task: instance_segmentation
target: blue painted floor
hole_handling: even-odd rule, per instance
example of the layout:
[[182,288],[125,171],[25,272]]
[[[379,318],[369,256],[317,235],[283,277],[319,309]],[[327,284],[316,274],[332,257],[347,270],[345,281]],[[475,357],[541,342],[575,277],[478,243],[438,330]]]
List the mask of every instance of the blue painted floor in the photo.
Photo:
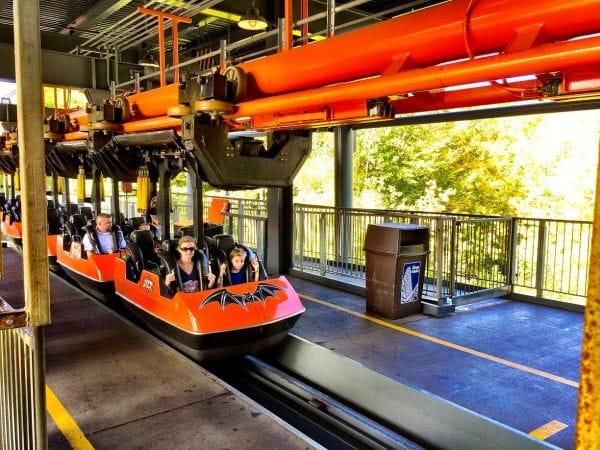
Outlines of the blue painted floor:
[[[528,434],[553,420],[566,425],[564,429],[547,438],[546,442],[565,449],[573,449],[576,416],[583,319],[584,314],[509,300],[493,299],[457,308],[457,312],[445,318],[417,315],[387,322],[402,329],[392,329],[330,306],[311,301],[312,297],[365,315],[365,298],[329,288],[296,278],[290,280],[303,299],[307,310],[291,332],[360,362],[368,367],[407,385],[422,389]],[[443,340],[445,345],[407,334],[402,328]]]

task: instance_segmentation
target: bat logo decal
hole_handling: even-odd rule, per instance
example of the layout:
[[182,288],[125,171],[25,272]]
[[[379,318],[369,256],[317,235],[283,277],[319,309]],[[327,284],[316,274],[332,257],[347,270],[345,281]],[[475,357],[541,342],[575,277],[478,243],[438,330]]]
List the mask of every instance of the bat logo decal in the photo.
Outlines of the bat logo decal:
[[246,304],[258,301],[264,305],[268,297],[275,297],[275,291],[285,291],[278,286],[267,283],[259,283],[253,292],[245,292],[241,294],[233,294],[225,289],[221,289],[213,293],[206,297],[200,306],[200,309],[206,305],[217,301],[223,310],[228,304],[236,304],[247,310]]

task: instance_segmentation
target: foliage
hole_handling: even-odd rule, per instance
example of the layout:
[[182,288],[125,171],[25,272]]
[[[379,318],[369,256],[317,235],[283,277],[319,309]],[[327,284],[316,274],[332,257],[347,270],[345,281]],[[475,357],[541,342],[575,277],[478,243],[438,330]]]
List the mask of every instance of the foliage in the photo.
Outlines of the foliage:
[[[591,220],[593,211],[596,168],[598,157],[597,143],[600,127],[600,111],[577,112],[423,125],[403,126],[357,131],[357,144],[354,156],[354,207],[373,208],[425,211]],[[334,206],[334,146],[333,133],[314,133],[312,154],[295,180],[295,202]]]
[[372,188],[379,193],[384,209],[423,210],[503,215],[514,214],[509,199],[523,196],[521,179],[508,176],[514,169],[512,155],[504,150],[514,142],[514,137],[503,133],[493,120],[470,123],[447,123],[398,127],[379,130],[368,130],[357,136],[357,150],[355,154],[355,188],[359,192]]
[[64,110],[79,108],[85,108],[87,101],[85,94],[80,90],[63,87],[45,86],[44,85],[43,90],[44,106],[47,108],[55,108],[61,110],[66,109]]

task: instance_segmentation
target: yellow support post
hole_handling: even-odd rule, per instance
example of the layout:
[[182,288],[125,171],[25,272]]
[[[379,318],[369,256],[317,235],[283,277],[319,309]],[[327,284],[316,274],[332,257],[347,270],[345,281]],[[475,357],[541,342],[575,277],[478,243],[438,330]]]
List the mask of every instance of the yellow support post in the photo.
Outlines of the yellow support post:
[[78,202],[84,202],[85,200],[85,170],[83,166],[79,166],[77,178],[77,196]]
[[597,170],[594,216],[593,222],[588,280],[587,299],[585,310],[584,333],[581,360],[580,389],[579,393],[576,429],[576,448],[580,450],[596,449],[600,448],[600,392],[594,388],[596,381],[600,379],[600,239],[600,164]]

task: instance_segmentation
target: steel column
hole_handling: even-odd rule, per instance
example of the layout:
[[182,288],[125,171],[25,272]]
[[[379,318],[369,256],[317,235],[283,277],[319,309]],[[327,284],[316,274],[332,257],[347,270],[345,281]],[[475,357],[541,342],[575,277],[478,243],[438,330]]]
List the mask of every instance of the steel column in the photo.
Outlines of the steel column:
[[36,326],[47,324],[50,320],[49,281],[46,242],[47,206],[45,192],[45,153],[43,133],[43,104],[41,84],[41,48],[39,32],[39,9],[38,2],[34,0],[26,0],[14,3],[15,31],[15,51],[18,115],[19,157],[21,184],[23,227],[23,251],[25,304],[29,315],[29,325]]
[[283,273],[287,273],[292,265],[293,227],[293,186],[282,188],[268,188],[267,199],[267,234],[268,238],[267,249],[267,270],[269,274],[274,275]]

